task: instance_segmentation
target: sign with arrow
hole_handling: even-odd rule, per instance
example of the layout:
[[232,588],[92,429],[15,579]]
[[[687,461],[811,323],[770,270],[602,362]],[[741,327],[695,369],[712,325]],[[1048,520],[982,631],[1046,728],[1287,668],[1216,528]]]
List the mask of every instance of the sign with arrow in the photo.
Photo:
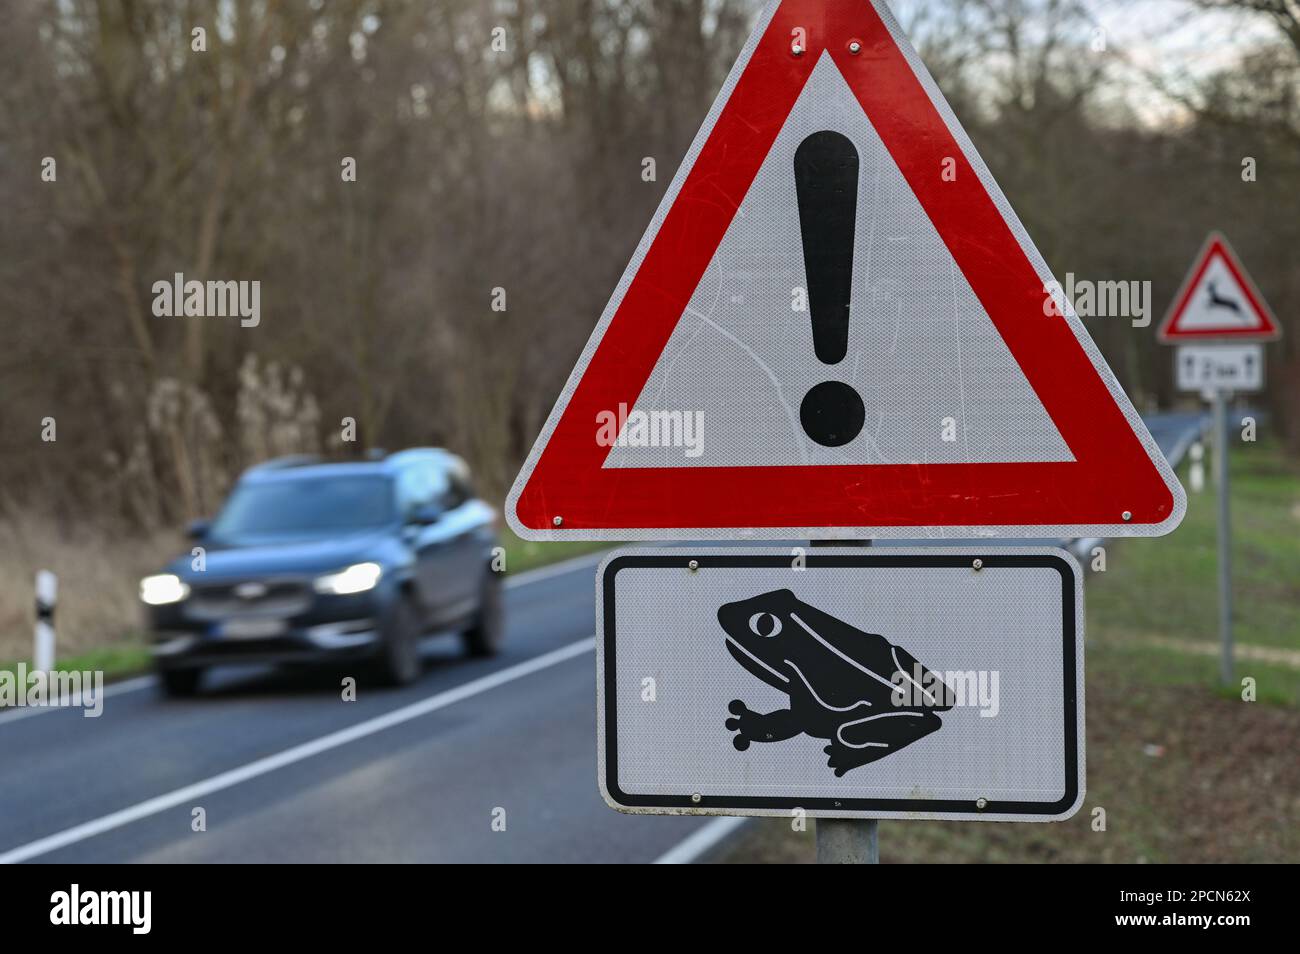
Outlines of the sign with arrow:
[[785,538],[1158,535],[1171,531],[1182,518],[1186,500],[1168,465],[1072,309],[1055,307],[1052,275],[884,2],[861,0],[780,0],[766,8],[669,188],[507,499],[507,519],[527,539]]
[[1258,343],[1241,344],[1182,345],[1177,349],[1176,364],[1177,386],[1179,390],[1206,393],[1221,391],[1240,392],[1257,391],[1263,388],[1263,345]]
[[1269,340],[1280,336],[1279,326],[1271,311],[1223,235],[1215,232],[1208,237],[1159,329],[1159,338],[1162,342]]
[[752,547],[621,551],[604,560],[598,575],[598,781],[607,803],[621,811],[839,817],[1044,821],[1068,818],[1082,803],[1084,789],[1083,646],[1082,583],[1078,563],[1055,548],[766,550]]

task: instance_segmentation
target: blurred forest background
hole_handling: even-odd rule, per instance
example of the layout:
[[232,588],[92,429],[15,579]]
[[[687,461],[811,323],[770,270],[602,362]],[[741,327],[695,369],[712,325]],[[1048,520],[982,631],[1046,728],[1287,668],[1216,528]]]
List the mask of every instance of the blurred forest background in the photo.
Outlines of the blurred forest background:
[[[149,537],[211,511],[242,467],[278,453],[443,444],[467,456],[489,497],[504,494],[757,15],[760,0],[54,0],[11,5],[0,40],[0,340],[0,550],[19,589],[0,605],[0,632],[28,617],[31,572],[57,539],[123,564],[138,545],[142,569],[164,555]],[[1153,325],[1095,318],[1088,326],[1140,410],[1174,404],[1170,350],[1155,343],[1155,327],[1209,229],[1225,231],[1289,332],[1270,352],[1269,390],[1261,399],[1292,449],[1300,445],[1300,1],[1296,0],[898,0],[897,9],[929,67],[1058,278],[1153,281]],[[261,281],[261,323],[154,317],[151,285],[173,276]],[[357,443],[338,446],[341,419],[357,420]],[[343,157],[356,159],[356,182],[341,181]],[[56,420],[57,441],[42,441],[43,418]],[[643,158],[656,159],[657,181],[643,181]],[[45,157],[56,160],[57,181],[41,180]],[[194,27],[206,30],[206,51],[192,50]],[[494,288],[506,290],[506,311],[492,310]],[[1243,181],[1244,158],[1254,158],[1257,181]]]

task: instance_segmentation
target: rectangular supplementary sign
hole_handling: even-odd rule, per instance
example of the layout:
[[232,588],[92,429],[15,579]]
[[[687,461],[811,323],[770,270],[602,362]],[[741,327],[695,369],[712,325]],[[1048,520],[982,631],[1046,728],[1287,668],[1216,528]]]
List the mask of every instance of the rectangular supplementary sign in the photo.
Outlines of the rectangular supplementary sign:
[[1234,344],[1181,345],[1176,352],[1176,377],[1178,389],[1186,391],[1259,391],[1263,386],[1263,360],[1262,345],[1255,343]]
[[1081,569],[1071,556],[1057,548],[720,548],[619,550],[602,563],[597,579],[598,773],[601,792],[610,806],[626,812],[1020,821],[1061,820],[1077,811],[1084,794],[1083,630]]

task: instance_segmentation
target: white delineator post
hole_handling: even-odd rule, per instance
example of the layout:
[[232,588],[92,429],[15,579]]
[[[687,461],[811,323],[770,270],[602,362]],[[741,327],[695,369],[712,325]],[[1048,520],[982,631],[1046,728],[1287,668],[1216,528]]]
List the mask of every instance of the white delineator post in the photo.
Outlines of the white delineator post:
[[1199,493],[1204,489],[1205,477],[1203,459],[1204,454],[1203,445],[1199,440],[1191,445],[1189,453],[1191,461],[1189,468],[1189,479],[1190,489],[1194,492]]
[[36,575],[35,583],[36,597],[36,616],[34,642],[33,669],[37,671],[50,672],[55,665],[55,633],[53,621],[57,598],[58,580],[55,574],[47,570],[39,570]]

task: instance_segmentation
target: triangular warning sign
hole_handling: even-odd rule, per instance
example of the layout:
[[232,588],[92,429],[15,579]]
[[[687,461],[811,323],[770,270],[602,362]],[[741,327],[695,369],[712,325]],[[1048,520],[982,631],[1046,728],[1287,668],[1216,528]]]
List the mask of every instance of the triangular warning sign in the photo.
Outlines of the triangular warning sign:
[[1268,306],[1224,237],[1216,232],[1208,237],[1189,272],[1159,330],[1159,340],[1167,342],[1221,340],[1264,340],[1279,337],[1279,326]]
[[516,532],[529,539],[774,538],[1155,535],[1171,531],[1183,517],[1185,495],[1146,429],[1067,302],[1062,316],[1048,290],[1058,286],[884,2],[865,0],[779,0],[765,10],[667,192],[508,497],[507,518]]

